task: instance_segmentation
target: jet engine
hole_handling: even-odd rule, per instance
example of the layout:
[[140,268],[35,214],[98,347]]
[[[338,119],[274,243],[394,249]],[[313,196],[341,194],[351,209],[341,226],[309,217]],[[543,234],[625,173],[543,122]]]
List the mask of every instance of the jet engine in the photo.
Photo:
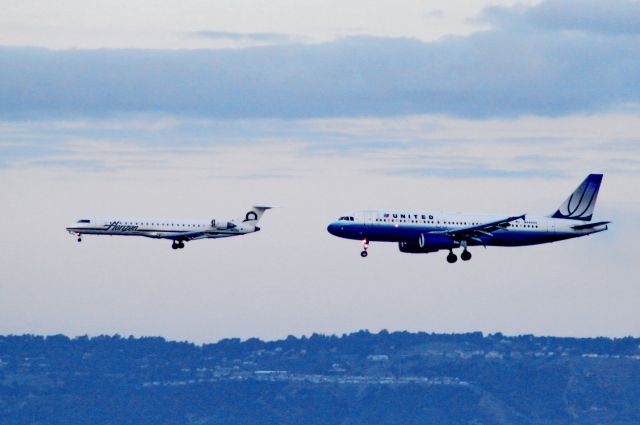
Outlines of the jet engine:
[[451,236],[439,234],[421,234],[417,242],[399,242],[399,250],[404,253],[425,253],[436,252],[439,250],[446,249],[446,250],[458,247],[460,243],[454,240]]
[[233,223],[228,221],[222,220],[217,220],[213,219],[212,221],[211,219],[211,225],[214,229],[219,230],[228,230],[236,227],[237,226]]

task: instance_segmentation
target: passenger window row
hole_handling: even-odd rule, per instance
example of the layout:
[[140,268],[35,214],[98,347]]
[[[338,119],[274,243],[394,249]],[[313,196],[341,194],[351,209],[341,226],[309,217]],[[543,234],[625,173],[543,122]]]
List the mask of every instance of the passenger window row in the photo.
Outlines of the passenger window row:
[[[417,220],[395,219],[385,219],[375,219],[376,222],[405,223],[411,223],[436,224],[435,220]],[[479,222],[461,222],[443,221],[442,224],[448,225],[452,225],[477,226],[483,224]],[[524,228],[539,228],[539,224],[507,224],[511,227]],[[340,219],[348,219],[348,217],[344,217]],[[440,225],[440,220],[436,222]]]
[[150,226],[148,225],[155,226],[168,226],[187,227],[198,228],[203,227],[207,227],[206,226],[198,224],[183,224],[163,223],[135,222],[125,222],[124,225],[145,225]]

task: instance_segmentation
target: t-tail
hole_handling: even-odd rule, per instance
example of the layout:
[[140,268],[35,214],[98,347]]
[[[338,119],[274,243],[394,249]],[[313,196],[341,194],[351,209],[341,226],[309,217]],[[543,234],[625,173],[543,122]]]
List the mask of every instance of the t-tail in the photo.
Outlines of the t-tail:
[[602,174],[589,174],[586,178],[578,187],[564,202],[551,217],[555,218],[587,221],[591,221],[595,207],[597,197],[603,176]]
[[256,225],[266,210],[273,208],[269,206],[253,206],[250,210],[246,212],[244,216],[238,220],[244,224],[252,225],[256,227],[256,231],[260,229]]

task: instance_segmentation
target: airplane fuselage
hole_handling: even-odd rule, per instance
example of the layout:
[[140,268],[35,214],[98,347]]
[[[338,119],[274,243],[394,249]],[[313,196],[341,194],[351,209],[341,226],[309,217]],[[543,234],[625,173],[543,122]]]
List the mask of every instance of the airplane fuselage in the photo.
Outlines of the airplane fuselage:
[[344,238],[361,240],[363,248],[361,256],[366,258],[368,246],[370,241],[397,242],[402,253],[426,253],[449,250],[447,261],[452,264],[458,260],[452,249],[463,247],[461,258],[465,262],[472,258],[467,246],[507,246],[511,247],[541,244],[584,236],[607,230],[609,221],[592,222],[592,218],[599,189],[603,178],[603,174],[589,174],[553,214],[547,216],[521,215],[511,216],[492,214],[475,214],[432,212],[417,212],[378,210],[362,211],[341,217],[326,228],[333,235]]
[[585,222],[577,220],[557,219],[544,216],[527,215],[523,218],[507,223],[502,227],[485,234],[478,232],[471,238],[462,239],[448,234],[457,230],[492,222],[501,219],[505,215],[491,214],[472,214],[437,212],[415,212],[380,210],[370,210],[357,212],[342,217],[329,225],[327,230],[332,234],[342,238],[366,241],[395,242],[400,243],[400,250],[404,252],[417,253],[425,253],[454,248],[464,245],[471,246],[525,246],[553,242],[587,235],[607,230],[606,224],[584,229]]
[[229,237],[242,235],[259,231],[257,224],[264,212],[272,207],[266,206],[254,206],[243,216],[235,219],[225,220],[212,219],[206,220],[164,219],[142,218],[121,218],[117,217],[105,218],[99,218],[93,217],[81,219],[65,229],[78,237],[78,242],[82,241],[82,235],[137,236],[173,240],[172,249],[179,249],[184,248],[184,243],[192,240]]
[[227,225],[232,221],[222,221],[223,225],[217,225],[210,220],[159,219],[139,218],[98,218],[92,217],[87,219],[82,219],[65,229],[70,233],[79,235],[83,234],[120,236],[141,236],[153,238],[164,238],[171,239],[185,233],[203,233],[189,239],[217,238],[240,235],[260,230],[257,226],[249,225],[237,225],[233,223],[234,227]]

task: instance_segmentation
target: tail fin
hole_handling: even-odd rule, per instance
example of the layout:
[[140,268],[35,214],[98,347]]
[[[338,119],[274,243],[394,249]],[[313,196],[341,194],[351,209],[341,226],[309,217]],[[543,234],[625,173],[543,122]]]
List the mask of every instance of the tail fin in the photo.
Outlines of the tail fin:
[[253,206],[250,210],[246,212],[245,216],[238,221],[245,223],[251,224],[256,225],[259,220],[266,210],[273,208],[269,206]]
[[603,176],[602,174],[589,174],[586,178],[575,191],[571,194],[551,217],[556,218],[589,221],[592,219],[598,193]]

